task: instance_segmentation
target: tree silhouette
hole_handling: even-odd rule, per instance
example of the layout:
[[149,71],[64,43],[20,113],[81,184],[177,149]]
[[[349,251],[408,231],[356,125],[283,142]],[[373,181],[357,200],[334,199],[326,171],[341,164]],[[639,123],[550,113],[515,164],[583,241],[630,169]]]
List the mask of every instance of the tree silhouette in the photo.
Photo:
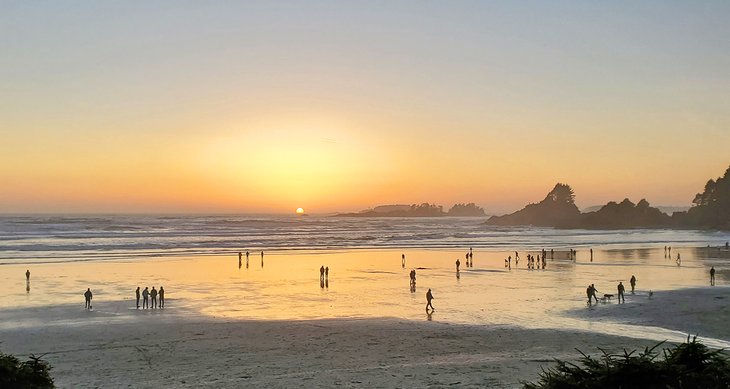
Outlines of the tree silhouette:
[[558,203],[574,204],[575,196],[574,192],[570,186],[566,184],[557,183],[553,189],[549,192],[544,201],[548,200],[553,202]]

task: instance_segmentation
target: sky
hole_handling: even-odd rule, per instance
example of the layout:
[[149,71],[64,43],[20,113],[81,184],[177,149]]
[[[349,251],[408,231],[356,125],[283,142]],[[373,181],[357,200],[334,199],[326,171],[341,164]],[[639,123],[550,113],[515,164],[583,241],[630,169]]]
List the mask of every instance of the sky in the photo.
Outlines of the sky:
[[708,179],[721,176],[730,162],[730,1],[503,1],[104,1],[0,1],[0,213],[134,213],[138,212],[291,213],[300,206],[310,213],[360,210],[383,204],[439,203],[447,208],[455,203],[474,202],[495,213],[515,211],[527,203],[540,201],[557,181],[573,186],[579,207],[642,197],[656,205],[688,205]]

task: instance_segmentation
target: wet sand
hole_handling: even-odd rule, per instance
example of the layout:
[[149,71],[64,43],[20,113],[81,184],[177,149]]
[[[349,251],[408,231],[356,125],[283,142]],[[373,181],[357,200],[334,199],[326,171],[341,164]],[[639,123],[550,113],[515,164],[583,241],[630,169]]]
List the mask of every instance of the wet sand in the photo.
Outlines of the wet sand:
[[[627,298],[631,298],[631,303],[625,304],[618,304],[615,298],[611,304],[603,304],[595,309],[581,309],[571,312],[575,316],[586,320],[597,321],[603,321],[608,320],[643,327],[651,326],[674,330],[686,334],[697,335],[701,338],[713,338],[730,342],[730,326],[727,322],[730,318],[730,286],[719,287],[693,288],[663,291],[653,291],[651,298],[647,293],[643,292],[638,295],[627,294]],[[728,347],[723,344],[718,344],[717,347]]]
[[[420,387],[435,386],[516,387],[521,380],[534,380],[542,367],[552,366],[552,358],[576,359],[575,347],[592,354],[597,347],[617,351],[653,345],[662,340],[682,341],[688,333],[699,334],[713,347],[729,347],[730,336],[724,326],[730,315],[724,304],[730,297],[730,288],[706,286],[708,263],[718,268],[718,285],[725,285],[726,258],[704,258],[701,249],[682,248],[682,267],[663,257],[660,249],[595,250],[593,263],[580,251],[576,263],[556,255],[545,271],[527,271],[522,260],[519,268],[503,269],[504,252],[474,252],[474,268],[463,267],[457,279],[452,262],[464,253],[440,250],[407,250],[407,267],[401,267],[400,251],[364,251],[266,256],[263,268],[254,256],[248,269],[237,267],[237,257],[184,258],[33,265],[30,291],[25,292],[24,266],[0,266],[0,290],[6,298],[0,305],[0,340],[3,353],[45,355],[54,367],[53,374],[59,387],[238,387],[245,386],[286,387]],[[584,286],[594,281],[602,294],[612,292],[618,279],[626,282],[632,273],[638,277],[637,295],[627,294],[627,304],[610,303],[585,306]],[[135,285],[162,285],[168,290],[166,310],[136,310],[132,298]],[[424,313],[424,293],[428,287],[434,288],[436,312],[430,317]],[[82,294],[88,284],[95,293],[93,311],[84,311]],[[330,283],[321,288],[317,271],[322,264],[330,265]],[[408,291],[408,271],[418,268],[417,292]]]
[[575,358],[575,347],[588,351],[593,347],[613,349],[629,346],[643,347],[653,342],[582,332],[525,329],[511,326],[454,325],[435,322],[416,322],[393,319],[331,319],[300,321],[273,321],[221,320],[197,317],[182,317],[154,312],[142,319],[109,324],[78,323],[69,325],[26,327],[0,331],[4,352],[44,354],[53,366],[53,374],[59,387],[267,387],[423,387],[457,385],[461,387],[516,387],[522,379],[535,379],[542,366],[550,365],[553,358]]
[[[124,320],[113,320],[117,316],[95,312],[78,313],[78,307],[63,306],[49,310],[33,308],[12,311],[12,320],[39,319],[39,324],[0,329],[3,352],[42,355],[53,364],[53,374],[59,387],[242,387],[424,387],[457,385],[461,387],[515,387],[525,380],[535,380],[542,368],[553,366],[553,358],[577,360],[577,348],[589,354],[599,354],[598,348],[616,352],[655,345],[657,341],[609,335],[586,331],[535,329],[514,326],[449,324],[432,321],[417,322],[388,318],[261,321],[217,319],[198,315],[167,312],[163,310],[135,312]],[[722,306],[730,296],[730,287],[709,290],[695,289],[656,293],[652,299],[641,303],[605,306],[598,309],[581,311],[589,321],[611,320],[626,321],[646,326],[676,326],[678,330],[730,339],[726,324],[730,317],[730,310]],[[711,321],[699,320],[705,316],[713,316]],[[688,301],[705,303],[686,305]]]

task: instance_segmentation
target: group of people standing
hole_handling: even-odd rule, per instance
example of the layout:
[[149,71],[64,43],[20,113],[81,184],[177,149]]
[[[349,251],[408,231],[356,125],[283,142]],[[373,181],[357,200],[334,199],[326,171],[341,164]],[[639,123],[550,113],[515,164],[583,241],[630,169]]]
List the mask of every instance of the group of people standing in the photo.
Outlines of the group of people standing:
[[[469,268],[469,267],[473,267],[473,252],[471,248],[470,247],[470,251],[465,254],[466,267]],[[458,273],[460,270],[461,263],[460,259],[457,258],[456,262],[455,260],[456,272]]]
[[[239,270],[242,266],[243,252],[238,252],[238,264]],[[246,267],[248,270],[249,266],[249,260],[250,252],[246,250],[245,255],[246,263]],[[262,250],[260,254],[261,258],[261,266],[263,269],[264,265],[264,253]]]
[[329,267],[321,266],[320,271],[320,287],[323,288],[328,288],[329,284],[328,279],[329,271]]
[[142,298],[142,309],[150,309],[150,299],[151,301],[151,309],[155,309],[158,308],[158,295],[159,297],[159,308],[164,308],[165,302],[165,291],[162,285],[158,292],[153,285],[151,290],[146,286],[140,294],[140,287],[137,287],[135,291],[136,299],[136,308],[140,310],[140,295]]

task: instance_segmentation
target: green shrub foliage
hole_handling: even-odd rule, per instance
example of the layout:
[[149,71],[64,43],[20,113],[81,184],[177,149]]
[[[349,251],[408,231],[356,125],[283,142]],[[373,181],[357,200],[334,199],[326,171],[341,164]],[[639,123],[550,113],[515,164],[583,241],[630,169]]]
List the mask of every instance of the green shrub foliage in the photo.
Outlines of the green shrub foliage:
[[688,336],[687,342],[662,351],[661,355],[656,351],[662,343],[638,353],[636,351],[611,354],[600,349],[603,355],[594,358],[580,351],[581,357],[577,363],[556,360],[557,366],[542,371],[537,382],[524,383],[524,389],[581,389],[585,388],[658,389],[711,389],[730,388],[730,363],[722,350],[712,350]]
[[27,361],[23,362],[14,356],[5,354],[0,351],[0,388],[46,389],[47,388],[55,388],[53,379],[49,374],[51,367],[46,361],[42,360],[42,357],[38,357],[31,355]]

